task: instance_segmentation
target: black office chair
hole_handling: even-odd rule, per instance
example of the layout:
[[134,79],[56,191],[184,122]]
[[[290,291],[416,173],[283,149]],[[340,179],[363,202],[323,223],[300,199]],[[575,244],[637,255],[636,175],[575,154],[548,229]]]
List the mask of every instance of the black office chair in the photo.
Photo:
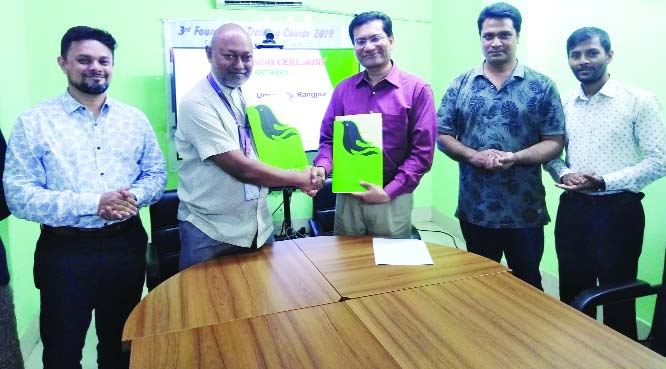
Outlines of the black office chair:
[[331,178],[327,178],[323,184],[323,186],[313,198],[313,212],[312,217],[309,221],[310,229],[310,235],[315,237],[318,236],[333,235],[334,222],[335,216],[336,194],[332,192],[332,182]]
[[652,350],[666,357],[666,274],[665,272],[660,285],[652,285],[639,279],[628,282],[612,284],[606,286],[589,289],[583,292],[575,298],[571,305],[575,308],[582,312],[589,313],[598,306],[610,303],[625,301],[656,294],[657,296],[651,330],[647,339],[638,341]]
[[[310,236],[328,236],[333,235],[334,227],[336,200],[336,194],[332,192],[332,178],[327,178],[324,183],[322,188],[318,191],[317,195],[313,198],[313,212],[312,217],[309,221],[310,229]],[[416,227],[412,225],[410,239],[421,239],[420,235]]]
[[150,206],[151,230],[151,242],[148,246],[147,255],[147,259],[146,282],[148,290],[151,290],[168,278],[178,272],[179,259],[181,247],[180,242],[177,215],[179,200],[176,190],[166,190],[158,202]]

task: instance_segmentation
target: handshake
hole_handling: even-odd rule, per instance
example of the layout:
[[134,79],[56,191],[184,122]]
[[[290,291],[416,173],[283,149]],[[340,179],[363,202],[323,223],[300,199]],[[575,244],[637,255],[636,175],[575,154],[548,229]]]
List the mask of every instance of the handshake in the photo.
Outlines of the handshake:
[[322,187],[326,177],[326,174],[324,168],[320,167],[307,166],[306,168],[299,172],[296,181],[295,185],[302,191],[313,198]]

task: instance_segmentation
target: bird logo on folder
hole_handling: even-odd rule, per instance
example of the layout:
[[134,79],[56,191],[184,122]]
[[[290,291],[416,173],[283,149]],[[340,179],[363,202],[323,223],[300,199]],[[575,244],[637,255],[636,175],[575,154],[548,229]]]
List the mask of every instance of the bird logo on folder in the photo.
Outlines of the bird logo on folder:
[[262,131],[267,138],[274,140],[282,140],[299,134],[298,130],[295,128],[285,124],[280,124],[271,109],[265,105],[258,105],[254,108],[258,112],[261,124]]
[[359,183],[363,181],[381,186],[383,186],[382,115],[377,113],[361,114],[336,117],[333,128],[333,179],[332,190],[337,193],[354,192],[362,192],[368,190]]
[[247,116],[251,129],[259,160],[269,165],[284,169],[294,169],[301,170],[305,168],[308,164],[300,133],[297,129],[286,124],[282,124],[267,105],[256,105],[247,108]]
[[381,153],[381,149],[369,143],[362,138],[357,126],[353,121],[343,121],[342,124],[344,128],[343,139],[343,146],[347,152],[353,155],[361,155],[365,156],[372,155],[377,155]]

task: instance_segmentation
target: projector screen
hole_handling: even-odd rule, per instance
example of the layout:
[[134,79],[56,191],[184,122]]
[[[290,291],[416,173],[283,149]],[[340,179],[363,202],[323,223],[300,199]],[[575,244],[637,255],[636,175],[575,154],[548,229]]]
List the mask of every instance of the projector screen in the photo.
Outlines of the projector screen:
[[[300,133],[305,151],[313,151],[318,149],[320,125],[334,88],[341,80],[359,72],[360,67],[352,49],[255,49],[254,54],[254,69],[251,77],[242,87],[248,107],[262,105],[269,106],[280,124],[296,128]],[[172,101],[178,114],[178,106],[183,96],[210,71],[210,65],[207,60],[204,48],[172,48],[173,68],[173,92]]]

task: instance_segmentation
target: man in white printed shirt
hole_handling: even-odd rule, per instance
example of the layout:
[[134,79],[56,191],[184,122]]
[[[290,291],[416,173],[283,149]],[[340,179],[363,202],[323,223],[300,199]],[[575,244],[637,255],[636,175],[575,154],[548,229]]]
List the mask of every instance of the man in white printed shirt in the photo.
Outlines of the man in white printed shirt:
[[[631,280],[637,277],[638,261],[642,247],[645,218],[641,200],[644,196],[642,188],[666,174],[666,136],[662,123],[659,103],[654,95],[624,84],[610,78],[607,68],[613,57],[608,34],[602,30],[591,26],[574,31],[567,41],[568,62],[576,78],[581,82],[581,86],[562,100],[566,119],[566,160],[556,159],[545,165],[559,187],[567,190],[561,195],[556,222],[555,239],[559,265],[560,299],[569,304],[583,290],[599,285]],[[635,303],[631,301],[604,306],[604,323],[629,337],[636,338]]]

